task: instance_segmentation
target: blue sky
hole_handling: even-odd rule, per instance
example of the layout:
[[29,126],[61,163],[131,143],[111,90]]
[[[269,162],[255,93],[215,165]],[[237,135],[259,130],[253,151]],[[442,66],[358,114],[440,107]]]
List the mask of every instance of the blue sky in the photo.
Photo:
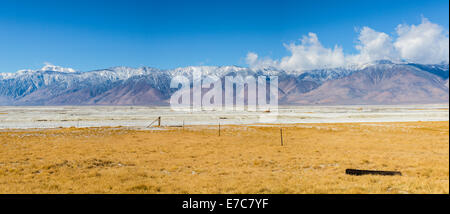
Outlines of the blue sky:
[[355,44],[358,37],[358,29],[367,26],[377,31],[394,35],[396,27],[400,24],[421,24],[422,16],[443,27],[448,33],[449,25],[449,0],[430,0],[426,1],[402,0],[367,0],[271,1],[212,1],[173,1],[114,0],[104,1],[69,0],[61,1],[29,1],[1,0],[0,5],[0,72],[14,72],[20,69],[34,69],[42,67],[43,63],[47,62],[84,71],[121,65],[134,67],[147,66],[162,68],[172,68],[191,65],[234,65],[247,66],[245,58],[249,52],[255,52],[263,56],[278,59],[289,54],[283,45],[296,41],[311,32],[317,34],[323,46],[332,48],[336,44],[340,45],[346,54],[356,53]]

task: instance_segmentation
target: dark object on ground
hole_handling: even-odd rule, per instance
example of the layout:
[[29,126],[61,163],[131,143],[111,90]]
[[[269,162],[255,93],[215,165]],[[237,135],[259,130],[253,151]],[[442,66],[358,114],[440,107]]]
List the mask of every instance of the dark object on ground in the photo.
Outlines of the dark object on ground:
[[363,175],[383,175],[387,176],[402,175],[401,172],[397,171],[384,171],[366,170],[350,169],[346,169],[346,174],[350,175],[354,175],[358,176]]

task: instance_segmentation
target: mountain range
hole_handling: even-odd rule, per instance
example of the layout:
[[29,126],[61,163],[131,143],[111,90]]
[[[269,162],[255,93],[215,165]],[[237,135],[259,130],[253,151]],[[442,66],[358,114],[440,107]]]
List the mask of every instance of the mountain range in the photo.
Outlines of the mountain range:
[[148,67],[133,68],[127,67],[115,67],[106,69],[82,72],[51,65],[47,65],[38,70],[23,70],[13,73],[0,73],[0,105],[157,105],[169,105],[170,96],[178,89],[169,88],[171,80],[174,76],[181,75],[191,78],[194,71],[200,71],[204,74],[213,75],[223,80],[225,76],[270,75],[277,75],[279,80],[279,103],[283,105],[385,104],[412,104],[449,103],[449,64],[427,65],[408,63],[395,63],[388,61],[377,61],[369,64],[305,71],[286,71],[275,68],[256,69],[234,66],[195,66],[164,70]]

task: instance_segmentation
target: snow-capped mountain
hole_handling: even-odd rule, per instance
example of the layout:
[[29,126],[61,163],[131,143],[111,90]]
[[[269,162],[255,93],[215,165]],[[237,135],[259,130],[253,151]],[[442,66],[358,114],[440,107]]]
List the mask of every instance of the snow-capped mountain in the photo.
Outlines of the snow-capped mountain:
[[148,67],[135,68],[119,67],[83,72],[68,68],[46,64],[43,68],[36,70],[23,70],[13,73],[0,73],[0,105],[167,105],[170,97],[177,89],[170,89],[170,82],[173,77],[180,75],[191,78],[194,71],[200,71],[204,75],[210,75],[215,76],[223,80],[225,76],[270,75],[277,75],[279,79],[279,103],[284,104],[389,104],[412,103],[441,103],[448,102],[449,95],[448,90],[449,65],[425,65],[409,63],[394,63],[387,61],[378,61],[372,63],[338,68],[303,71],[292,71],[288,72],[274,68],[256,69],[234,66],[194,66],[165,70]]

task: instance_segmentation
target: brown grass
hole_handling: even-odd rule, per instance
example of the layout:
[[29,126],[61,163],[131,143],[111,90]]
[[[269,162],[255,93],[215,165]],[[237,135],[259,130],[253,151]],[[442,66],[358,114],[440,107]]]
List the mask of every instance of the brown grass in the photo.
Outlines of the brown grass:
[[[222,126],[220,138],[216,126],[208,126],[186,127],[184,131],[180,128],[171,128],[166,131],[146,131],[128,130],[124,128],[89,128],[79,129],[73,128],[49,130],[0,131],[0,193],[444,193],[449,194],[449,122],[413,122],[409,123],[358,123],[336,124],[307,124],[287,125],[283,126],[284,146],[280,146],[279,127],[249,126]],[[397,170],[402,172],[404,176],[352,176],[344,174],[346,168],[381,170]]]

